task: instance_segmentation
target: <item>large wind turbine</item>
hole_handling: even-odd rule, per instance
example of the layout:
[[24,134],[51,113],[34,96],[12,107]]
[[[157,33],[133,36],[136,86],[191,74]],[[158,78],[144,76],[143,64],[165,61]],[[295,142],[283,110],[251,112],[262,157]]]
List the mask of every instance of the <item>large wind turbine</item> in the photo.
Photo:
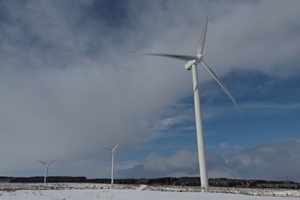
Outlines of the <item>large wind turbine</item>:
[[203,57],[203,52],[206,35],[208,22],[208,18],[207,17],[204,25],[200,39],[198,43],[197,56],[185,55],[180,55],[160,53],[153,53],[133,54],[136,55],[141,55],[158,56],[165,57],[182,60],[187,62],[184,66],[187,71],[192,69],[193,85],[194,98],[195,116],[196,121],[197,141],[198,147],[199,165],[200,169],[201,187],[202,191],[209,191],[209,185],[207,176],[205,151],[204,142],[202,123],[202,119],[200,102],[198,82],[197,64],[201,63],[204,67],[217,82],[227,94],[242,115],[243,117],[243,114],[237,103],[229,91],[223,83],[208,65],[204,62]]
[[38,161],[45,165],[45,170],[44,183],[46,183],[46,179],[48,174],[48,166],[52,163],[56,161],[57,159],[54,160],[48,163],[42,162],[44,161],[38,160]]
[[121,143],[121,139],[113,149],[108,148],[104,148],[111,151],[112,153],[112,160],[111,175],[111,184],[115,183],[114,182],[114,159],[116,154],[117,158],[119,158],[117,151],[117,149],[120,143]]

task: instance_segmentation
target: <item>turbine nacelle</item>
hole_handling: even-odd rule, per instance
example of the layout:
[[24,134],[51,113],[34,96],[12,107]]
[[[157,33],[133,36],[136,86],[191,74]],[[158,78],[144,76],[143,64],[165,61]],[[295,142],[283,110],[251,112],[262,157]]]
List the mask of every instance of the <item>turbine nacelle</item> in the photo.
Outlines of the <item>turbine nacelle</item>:
[[186,70],[191,70],[192,65],[196,64],[198,62],[195,60],[191,60],[187,62],[184,66]]
[[203,55],[201,54],[196,57],[195,58],[195,59],[188,61],[184,66],[186,70],[191,70],[191,68],[193,65],[197,65],[199,63],[203,60]]

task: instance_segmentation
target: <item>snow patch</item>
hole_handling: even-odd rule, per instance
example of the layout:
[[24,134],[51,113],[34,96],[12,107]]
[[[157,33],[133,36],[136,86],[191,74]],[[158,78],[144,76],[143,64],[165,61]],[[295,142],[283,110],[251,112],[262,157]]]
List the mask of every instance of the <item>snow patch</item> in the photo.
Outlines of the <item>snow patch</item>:
[[147,185],[140,185],[140,187],[135,190],[137,190],[142,191],[146,189],[147,187]]

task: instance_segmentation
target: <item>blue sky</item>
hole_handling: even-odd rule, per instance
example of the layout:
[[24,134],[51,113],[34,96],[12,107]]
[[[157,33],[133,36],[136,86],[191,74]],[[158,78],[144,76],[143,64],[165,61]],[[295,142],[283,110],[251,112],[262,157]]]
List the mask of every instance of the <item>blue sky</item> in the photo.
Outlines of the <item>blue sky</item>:
[[199,37],[206,16],[208,16],[208,28],[203,58],[229,89],[245,115],[244,119],[226,94],[199,64],[198,69],[209,177],[263,179],[300,181],[300,125],[300,87],[300,73],[299,62],[300,44],[299,1],[191,1],[169,0],[140,1],[136,0],[114,1],[110,0],[20,1],[0,1],[0,139],[0,176],[34,176],[43,175],[43,167],[36,159],[47,162],[59,158],[50,168],[49,175],[84,176],[91,178],[110,177],[111,154],[103,148],[112,147],[122,138],[119,150],[120,159],[116,165],[116,178],[142,178],[168,176],[199,176],[191,72],[184,69],[184,62],[165,58],[134,56],[128,54],[139,52],[156,52],[195,55]]

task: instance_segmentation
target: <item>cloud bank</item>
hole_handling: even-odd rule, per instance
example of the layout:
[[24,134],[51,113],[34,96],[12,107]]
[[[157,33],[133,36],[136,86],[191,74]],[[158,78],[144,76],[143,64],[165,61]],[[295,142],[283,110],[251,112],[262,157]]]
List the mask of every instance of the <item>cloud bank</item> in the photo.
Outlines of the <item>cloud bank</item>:
[[[286,180],[286,178],[293,181],[299,181],[300,179],[298,170],[300,166],[299,156],[300,146],[300,141],[290,140],[283,140],[281,141],[258,145],[252,148],[240,150],[233,153],[228,153],[222,156],[211,150],[207,150],[207,162],[208,174],[210,178],[228,178],[251,179],[280,180]],[[197,152],[195,152],[184,150],[180,150],[170,155],[166,156],[155,153],[150,154],[145,162],[136,165],[130,169],[119,171],[123,176],[128,177],[132,176],[150,178],[164,176],[178,177],[187,176],[199,176],[199,170]]]

